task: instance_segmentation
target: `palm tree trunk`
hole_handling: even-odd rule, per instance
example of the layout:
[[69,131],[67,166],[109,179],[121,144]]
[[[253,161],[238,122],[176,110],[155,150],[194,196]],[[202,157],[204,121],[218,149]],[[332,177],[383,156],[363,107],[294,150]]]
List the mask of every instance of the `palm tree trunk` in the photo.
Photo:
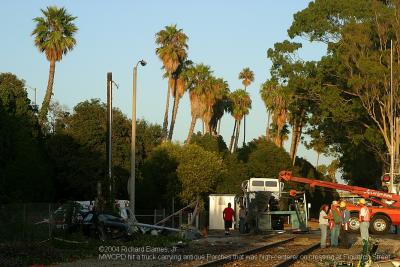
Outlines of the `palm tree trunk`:
[[243,147],[245,145],[246,141],[246,116],[245,114],[243,119],[244,121],[244,130],[243,128],[244,132],[243,141]]
[[272,113],[268,112],[267,128],[266,129],[266,139],[269,143],[270,139],[270,120],[271,114]]
[[[244,127],[243,132],[244,130],[243,141],[243,146],[245,145],[246,141],[246,115],[244,115]],[[247,87],[246,85],[244,89],[245,91],[246,93],[247,91]]]
[[[166,140],[168,135],[168,114],[169,108],[170,90],[170,86],[168,81],[167,95],[165,111],[164,116],[163,128],[162,131],[163,139]],[[170,77],[171,79],[171,74]]]
[[232,149],[235,137],[235,134],[237,121],[235,119],[234,126],[234,127],[230,142],[229,151],[232,152]]
[[47,120],[47,115],[51,99],[53,88],[54,79],[55,71],[55,67],[56,61],[51,59],[50,64],[48,83],[47,88],[44,100],[43,100],[41,108],[39,114],[39,122],[42,128]]
[[175,79],[174,86],[174,90],[175,94],[174,99],[174,104],[173,106],[172,115],[170,129],[168,137],[168,138],[171,142],[172,138],[174,129],[174,125],[176,120],[177,110],[178,112],[179,100],[180,100],[178,96],[176,88],[177,80],[178,79]]
[[209,108],[207,112],[203,115],[203,119],[205,126],[205,130],[206,134],[208,134],[212,135],[212,129],[211,125],[212,113],[210,112],[211,108]]
[[234,151],[236,151],[238,146],[238,142],[240,135],[240,130],[241,120],[239,120],[237,124],[236,136],[235,140]]
[[221,123],[222,118],[218,120],[217,133],[218,137],[220,135],[220,131]]
[[317,159],[315,168],[317,168],[319,166],[319,162],[320,154],[321,153],[317,152]]
[[195,127],[196,121],[197,120],[196,116],[194,116],[192,115],[191,123],[188,135],[186,142],[186,144],[190,144],[191,138]]

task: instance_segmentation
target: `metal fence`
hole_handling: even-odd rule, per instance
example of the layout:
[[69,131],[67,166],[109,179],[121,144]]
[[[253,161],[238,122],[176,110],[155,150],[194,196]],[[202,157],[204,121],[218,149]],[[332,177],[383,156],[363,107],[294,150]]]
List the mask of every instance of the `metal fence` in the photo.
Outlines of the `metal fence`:
[[[0,243],[26,241],[44,241],[50,238],[65,234],[65,213],[59,212],[62,204],[58,203],[27,203],[25,204],[0,204]],[[155,224],[168,216],[172,212],[164,209],[155,209],[153,210],[137,210],[136,218],[139,222],[149,224]],[[183,224],[187,224],[191,214],[187,212],[181,212],[160,225],[169,227],[178,228]]]
[[24,204],[12,204],[0,205],[0,242],[33,241],[43,241],[49,239],[52,233],[53,227],[54,227],[51,222],[52,215],[59,205],[54,203],[28,203]]
[[[167,216],[173,212],[165,209],[155,209],[153,210],[137,210],[135,216],[137,220],[141,223],[152,224],[156,224],[164,219],[164,218],[169,217]],[[184,211],[172,217],[160,225],[161,225],[174,228],[178,228],[182,225],[184,224],[188,224],[190,217],[190,213]]]

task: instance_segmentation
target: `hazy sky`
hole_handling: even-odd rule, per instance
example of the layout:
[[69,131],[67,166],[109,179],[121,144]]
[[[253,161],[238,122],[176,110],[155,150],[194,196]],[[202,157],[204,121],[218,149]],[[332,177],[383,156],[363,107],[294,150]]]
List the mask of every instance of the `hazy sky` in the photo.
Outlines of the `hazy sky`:
[[[259,95],[259,87],[269,76],[270,61],[266,58],[266,51],[276,43],[288,38],[287,31],[293,19],[293,14],[305,8],[309,1],[303,0],[261,0],[255,1],[221,0],[185,1],[181,0],[105,1],[76,0],[66,1],[32,1],[15,0],[1,2],[0,21],[2,37],[0,44],[0,72],[11,72],[26,81],[27,85],[38,89],[38,103],[42,101],[47,83],[49,64],[44,56],[34,46],[31,34],[35,24],[31,19],[41,15],[40,9],[50,5],[63,6],[73,15],[78,17],[75,23],[79,28],[76,47],[56,65],[54,88],[54,99],[72,109],[78,102],[97,97],[106,102],[106,72],[112,72],[119,89],[114,91],[114,106],[119,108],[130,117],[131,107],[132,69],[134,64],[142,58],[149,62],[147,66],[138,68],[138,100],[137,113],[139,117],[154,123],[162,124],[166,97],[167,81],[162,78],[161,62],[155,55],[155,33],[167,25],[176,24],[189,36],[189,58],[196,63],[204,63],[211,66],[215,75],[228,81],[231,90],[243,87],[237,75],[245,67],[249,67],[255,72],[255,81],[248,89],[253,102],[253,107],[247,119],[247,141],[265,133],[267,115],[264,105]],[[173,139],[182,141],[186,138],[190,122],[190,104],[186,94],[180,103]],[[321,44],[310,44],[302,39],[297,39],[305,44],[299,55],[304,59],[318,59],[325,53],[325,47]],[[228,143],[233,129],[233,119],[227,114],[223,117],[221,131],[224,138]],[[316,153],[301,146],[298,155],[306,158],[315,165]],[[329,163],[328,159],[322,157],[321,163]],[[33,92],[29,91],[29,96],[33,100]],[[201,130],[199,122],[195,130]],[[286,144],[287,149],[290,144],[290,139]]]

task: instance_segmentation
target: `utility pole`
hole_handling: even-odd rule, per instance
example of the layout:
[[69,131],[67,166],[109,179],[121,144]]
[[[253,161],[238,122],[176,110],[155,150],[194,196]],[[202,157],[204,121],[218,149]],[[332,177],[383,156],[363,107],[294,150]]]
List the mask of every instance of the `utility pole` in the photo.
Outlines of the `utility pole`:
[[144,66],[148,63],[142,59],[136,63],[133,69],[133,74],[132,97],[132,129],[131,152],[131,174],[129,186],[130,203],[129,208],[130,206],[130,219],[133,224],[136,220],[135,215],[135,178],[136,174],[135,170],[136,164],[136,153],[135,155],[136,147],[136,103],[137,81],[137,69],[138,65]]
[[111,204],[112,196],[112,143],[112,73],[108,71],[107,76],[107,145],[106,149],[107,157],[108,171],[109,193],[109,203],[111,208],[113,204],[112,202]]
[[395,127],[394,122],[393,91],[393,42],[391,39],[391,45],[390,72],[390,112],[391,140],[391,149],[390,154],[391,158],[390,173],[390,193],[395,193],[394,182],[394,160],[395,156],[394,135],[394,129]]

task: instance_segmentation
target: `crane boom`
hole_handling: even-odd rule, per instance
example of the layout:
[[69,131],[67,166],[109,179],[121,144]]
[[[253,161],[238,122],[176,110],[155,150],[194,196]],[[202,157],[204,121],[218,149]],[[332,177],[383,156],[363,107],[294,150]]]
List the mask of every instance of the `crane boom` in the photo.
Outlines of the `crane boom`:
[[[316,186],[334,189],[350,192],[359,195],[360,197],[367,198],[376,203],[383,206],[387,206],[400,207],[400,195],[395,194],[361,187],[355,186],[345,185],[332,182],[311,179],[293,176],[291,171],[281,171],[279,174],[279,179],[307,184],[313,187]],[[394,202],[390,205],[380,200],[392,201]]]

